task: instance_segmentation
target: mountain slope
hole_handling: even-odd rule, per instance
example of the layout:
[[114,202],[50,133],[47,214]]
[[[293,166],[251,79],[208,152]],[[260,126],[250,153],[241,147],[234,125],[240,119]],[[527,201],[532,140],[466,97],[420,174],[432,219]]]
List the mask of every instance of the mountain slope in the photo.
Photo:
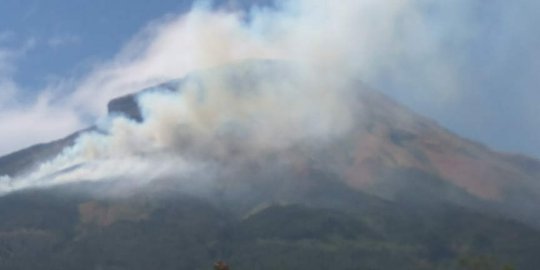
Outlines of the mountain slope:
[[14,176],[26,173],[34,169],[44,161],[51,159],[58,155],[64,149],[73,145],[78,136],[86,131],[80,131],[82,132],[77,132],[64,138],[52,142],[35,145],[25,149],[0,157],[0,175]]
[[[419,116],[376,92],[369,92],[363,99],[368,116],[367,128],[357,133],[363,134],[356,139],[354,164],[348,174],[347,180],[353,187],[381,189],[391,193],[397,187],[403,186],[408,187],[408,183],[400,184],[391,184],[384,187],[384,180],[393,179],[394,182],[404,180],[403,170],[411,171],[441,179],[477,198],[493,203],[507,213],[539,225],[539,215],[532,214],[531,207],[536,207],[540,193],[539,162],[533,159],[494,152],[482,145],[459,137],[442,128],[432,121]],[[386,175],[397,170],[398,177]],[[366,104],[377,104],[370,107]]]
[[540,248],[540,232],[512,221],[495,218],[450,206],[433,209],[415,209],[392,203],[381,203],[377,198],[357,193],[356,197],[370,203],[370,209],[352,208],[348,210],[292,204],[269,205],[243,217],[229,212],[225,206],[177,193],[167,196],[145,193],[135,194],[127,198],[97,198],[90,196],[58,196],[67,190],[56,190],[16,193],[0,198],[0,216],[5,217],[0,223],[0,267],[8,269],[143,269],[207,269],[216,259],[225,259],[236,269],[368,269],[459,269],[460,260],[471,258],[486,258],[493,264],[510,264],[522,269],[535,269],[540,262],[537,253]]
[[[302,170],[309,170],[310,166],[330,171],[344,180],[350,187],[390,199],[405,195],[411,197],[429,197],[467,207],[498,212],[535,225],[540,225],[540,215],[536,209],[540,202],[540,161],[531,158],[496,152],[480,144],[460,137],[441,127],[433,121],[415,113],[380,93],[369,89],[358,83],[354,92],[354,124],[350,131],[325,144],[317,149],[310,147],[301,151],[293,150],[282,154],[293,160],[299,166],[306,166]],[[123,106],[109,106],[110,113],[123,114],[138,120],[142,120],[142,115],[137,106],[137,95],[131,95],[111,101],[111,104],[123,104]],[[236,84],[241,78],[254,76],[244,70],[249,64],[223,67]],[[142,91],[174,91],[182,86],[185,80],[178,80]]]
[[[277,154],[294,163],[295,170],[304,171],[315,168],[336,174],[352,188],[364,191],[389,199],[410,195],[416,191],[412,197],[428,197],[475,209],[495,211],[535,225],[540,225],[540,215],[536,209],[540,202],[540,161],[531,158],[495,152],[480,144],[461,138],[426,118],[418,115],[381,94],[360,84],[349,86],[354,89],[352,97],[354,124],[350,130],[319,146],[298,146]],[[113,116],[125,116],[141,123],[145,117],[138,105],[140,95],[148,93],[173,93],[194,83],[202,88],[219,78],[232,88],[251,89],[267,82],[265,76],[286,79],[287,67],[282,63],[256,61],[222,67],[190,75],[186,78],[169,82],[126,96],[115,99],[108,104],[109,114]],[[94,130],[94,128],[74,134],[57,142],[35,146],[0,158],[0,175],[15,176],[36,167],[42,161],[50,159],[75,142],[78,135]],[[239,149],[239,145],[232,145],[228,151]]]
[[[130,154],[145,162],[159,156],[158,162],[150,164],[150,173],[86,181],[84,175],[73,181],[22,190],[0,197],[0,249],[0,268],[15,269],[72,269],[206,269],[214,259],[225,258],[237,269],[370,269],[459,269],[459,260],[485,260],[487,264],[510,263],[522,269],[536,269],[540,247],[540,162],[531,158],[495,152],[479,144],[459,137],[426,118],[418,115],[381,94],[357,83],[347,86],[346,96],[352,124],[340,132],[317,133],[317,140],[312,140],[301,128],[320,128],[323,115],[298,122],[294,113],[278,119],[307,125],[285,125],[261,122],[250,109],[274,109],[275,103],[259,100],[255,103],[226,103],[232,98],[252,97],[278,86],[296,86],[288,77],[289,69],[281,63],[264,61],[235,64],[197,73],[111,101],[108,106],[111,123],[129,127],[128,132],[121,132],[122,138],[133,138],[134,144],[120,143],[124,147],[104,152],[103,159],[117,161],[110,157],[120,152],[120,161],[130,160]],[[57,155],[74,143],[80,148],[97,134],[97,144],[107,140],[118,142],[113,131],[94,127],[58,141],[29,148],[0,159],[0,175],[10,175],[10,181],[24,181],[26,174]],[[164,107],[171,99],[184,97],[197,111],[194,128],[184,122],[165,137],[151,131],[162,128],[144,103],[150,101]],[[174,167],[186,166],[184,160],[177,161],[171,153],[205,161],[203,169],[195,172],[175,171],[164,173],[160,163],[173,162]],[[200,107],[211,95],[207,90],[216,85],[234,91],[233,95],[219,94],[212,105],[224,111],[232,104],[240,108],[232,113]],[[88,173],[98,169],[100,159],[90,159],[52,173],[60,177],[89,164]],[[137,134],[142,132],[167,142],[156,155]],[[255,144],[250,132],[277,126]],[[244,117],[249,121],[228,121],[214,129],[207,127],[229,116]],[[136,171],[147,163],[128,164],[129,171]],[[98,144],[98,150],[109,150],[114,144]],[[301,131],[291,136],[281,126]],[[91,156],[101,157],[96,149],[90,148]],[[164,116],[179,116],[167,108]],[[288,106],[302,104],[286,100]],[[336,128],[341,123],[332,123],[330,129]],[[275,116],[272,110],[261,114]],[[328,111],[340,110],[329,105]],[[260,118],[270,122],[276,118]]]

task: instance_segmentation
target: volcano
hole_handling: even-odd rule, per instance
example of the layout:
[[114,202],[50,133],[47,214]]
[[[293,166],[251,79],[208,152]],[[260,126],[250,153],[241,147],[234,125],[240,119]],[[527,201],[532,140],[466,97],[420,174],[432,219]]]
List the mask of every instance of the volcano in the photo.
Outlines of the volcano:
[[[268,112],[252,114],[253,97],[285,84],[287,90],[299,87],[286,64],[269,61],[249,61],[196,73],[110,101],[108,127],[97,125],[54,142],[34,146],[0,158],[0,175],[5,175],[2,185],[12,187],[0,199],[0,266],[7,269],[209,269],[213,261],[224,259],[235,269],[455,269],[475,264],[495,268],[508,264],[524,269],[536,269],[540,247],[540,161],[526,156],[496,152],[481,144],[463,138],[359,82],[344,84],[339,96],[346,100],[342,107],[327,103],[333,97],[323,97],[324,103],[307,103],[321,105],[314,113],[299,109],[284,118],[279,118],[299,101],[278,99],[284,107],[276,108],[273,99],[254,102],[257,108],[273,108]],[[169,100],[187,95],[194,90],[194,104],[211,103],[219,109],[217,114],[202,105],[197,105],[197,122],[178,125],[165,139],[172,142],[151,150],[145,145],[140,150],[121,153],[151,159],[166,152],[165,159],[173,164],[175,153],[212,165],[180,177],[175,170],[164,173],[112,176],[106,181],[85,178],[84,174],[76,174],[78,181],[63,182],[58,179],[84,168],[99,168],[100,158],[110,159],[110,153],[62,167],[23,185],[18,185],[59,158],[78,149],[89,136],[114,137],[114,121],[138,128],[152,122],[156,114],[148,109],[148,100]],[[209,102],[215,84],[230,90],[232,95],[217,95],[217,102]],[[347,116],[329,122],[330,132],[323,123],[326,112],[343,115]],[[231,99],[248,99],[250,103],[236,103],[233,111]],[[52,179],[46,186],[38,183]]]

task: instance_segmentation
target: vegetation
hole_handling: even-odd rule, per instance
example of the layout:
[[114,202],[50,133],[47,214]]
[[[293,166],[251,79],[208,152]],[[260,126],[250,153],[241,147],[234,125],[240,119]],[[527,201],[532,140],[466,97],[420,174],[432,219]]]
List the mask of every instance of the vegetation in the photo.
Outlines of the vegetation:
[[[436,209],[413,209],[403,205],[386,205],[373,202],[370,206],[379,205],[379,211],[348,210],[292,204],[271,205],[247,216],[233,214],[223,205],[217,206],[206,201],[178,195],[160,199],[141,196],[114,200],[77,197],[70,198],[43,192],[32,192],[0,198],[0,269],[206,269],[219,259],[227,260],[233,270],[312,269],[439,269],[486,270],[535,269],[540,263],[540,232],[514,222],[496,219],[454,207],[440,206]],[[81,206],[89,202],[101,206],[90,209],[118,216],[104,223],[94,222],[81,211]],[[124,207],[134,207],[137,211],[127,211]]]
[[514,270],[515,268],[507,264],[501,266],[495,258],[484,256],[478,257],[465,257],[459,260],[459,265],[461,269],[468,270],[499,270],[497,269],[504,270]]

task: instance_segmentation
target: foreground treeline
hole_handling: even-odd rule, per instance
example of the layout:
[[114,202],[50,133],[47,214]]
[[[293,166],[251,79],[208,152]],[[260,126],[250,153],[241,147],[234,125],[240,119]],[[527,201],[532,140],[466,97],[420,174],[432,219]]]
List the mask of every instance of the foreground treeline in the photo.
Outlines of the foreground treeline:
[[29,192],[0,197],[0,269],[134,269],[209,269],[218,260],[225,260],[233,270],[268,269],[296,270],[351,269],[450,269],[479,270],[504,269],[535,270],[540,263],[540,234],[537,230],[509,221],[484,216],[454,207],[440,206],[423,209],[415,207],[382,202],[369,196],[361,198],[363,206],[352,207],[341,210],[313,205],[277,204],[261,206],[248,213],[239,214],[225,205],[218,205],[194,198],[175,196],[158,199],[140,195],[119,199],[101,199],[56,195],[43,192]]

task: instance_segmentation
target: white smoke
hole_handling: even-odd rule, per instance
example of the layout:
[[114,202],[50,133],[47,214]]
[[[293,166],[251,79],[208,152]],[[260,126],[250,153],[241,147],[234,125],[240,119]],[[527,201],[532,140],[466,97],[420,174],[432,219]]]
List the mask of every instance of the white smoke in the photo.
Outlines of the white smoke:
[[78,84],[73,94],[68,97],[65,103],[88,115],[104,115],[104,105],[113,98],[166,81],[182,77],[190,72],[248,59],[280,59],[294,62],[319,73],[319,76],[336,76],[333,80],[362,77],[367,80],[381,75],[381,71],[400,69],[404,55],[422,58],[424,63],[418,73],[432,79],[434,95],[452,97],[455,93],[454,70],[438,43],[427,28],[428,23],[422,12],[422,0],[361,1],[347,0],[337,3],[324,0],[290,0],[278,1],[277,8],[254,8],[247,14],[241,11],[216,11],[199,4],[188,14],[177,17],[168,17],[152,23],[138,35],[112,60],[99,66]]
[[156,88],[139,96],[139,103],[145,117],[141,123],[119,116],[111,116],[103,120],[99,131],[87,133],[81,136],[74,145],[52,160],[44,163],[35,171],[19,179],[5,179],[2,191],[7,192],[23,188],[46,186],[84,181],[95,181],[129,179],[136,185],[173,175],[177,179],[209,168],[214,163],[224,163],[239,160],[254,160],[267,154],[286,150],[295,144],[322,141],[343,133],[350,127],[352,120],[350,107],[344,98],[346,93],[345,88],[322,79],[312,80],[317,76],[288,63],[263,61],[247,61],[197,73],[187,78],[173,91]]
[[[389,73],[401,75],[396,78],[411,84],[406,93],[418,97],[433,97],[435,107],[459,97],[461,84],[455,63],[445,51],[443,32],[436,32],[426,14],[430,2],[421,0],[345,0],[341,1],[311,0],[280,1],[277,8],[260,8],[251,10],[249,15],[239,11],[214,11],[201,4],[185,15],[165,18],[152,23],[138,35],[112,60],[97,66],[95,70],[76,83],[67,79],[66,85],[76,89],[66,96],[64,91],[50,91],[59,115],[76,115],[69,122],[71,127],[85,122],[81,119],[101,117],[98,132],[88,133],[78,139],[76,144],[22,179],[2,178],[2,190],[8,191],[35,186],[45,186],[84,180],[96,181],[121,178],[154,179],[163,174],[190,172],[211,166],[213,162],[239,157],[249,159],[263,153],[284,150],[299,142],[323,140],[346,132],[355,120],[350,108],[351,95],[348,91],[360,78],[367,81],[377,80]],[[142,124],[124,118],[103,116],[106,103],[113,98],[209,68],[192,82],[181,86],[178,92],[150,92],[139,98],[146,119]],[[260,65],[250,65],[248,59],[268,59],[285,61],[287,68],[265,68],[257,70]],[[462,10],[451,7],[469,7],[460,0],[460,4],[439,4],[453,20],[459,21]],[[233,63],[244,63],[235,69],[238,74],[227,74],[226,68],[215,68]],[[419,65],[403,65],[419,59]],[[463,30],[464,39],[472,35]],[[199,81],[204,83],[204,89],[200,89]]]

